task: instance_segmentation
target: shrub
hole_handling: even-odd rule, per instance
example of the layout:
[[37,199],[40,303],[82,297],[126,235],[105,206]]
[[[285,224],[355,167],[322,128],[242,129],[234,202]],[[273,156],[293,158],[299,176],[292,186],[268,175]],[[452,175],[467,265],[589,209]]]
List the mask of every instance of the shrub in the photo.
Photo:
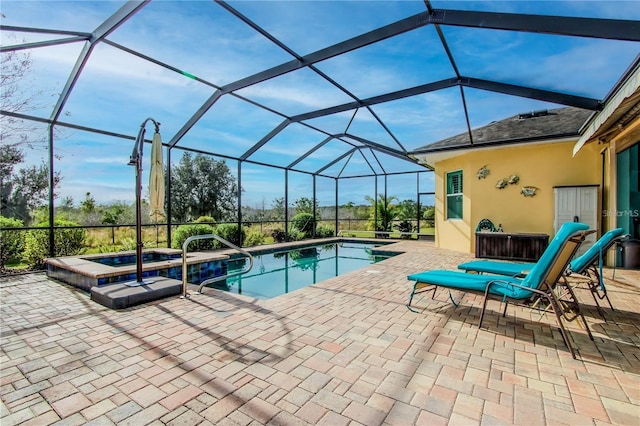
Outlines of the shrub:
[[266,236],[264,233],[257,229],[249,228],[244,241],[244,246],[255,246],[264,244]]
[[122,238],[121,243],[121,249],[118,251],[126,251],[135,250],[137,245],[137,243],[136,238],[124,237],[126,238]]
[[286,241],[286,235],[285,231],[281,228],[277,228],[273,230],[271,234],[273,238],[275,243],[281,243]]
[[[416,227],[411,221],[407,220],[404,220],[399,223],[393,226],[399,231],[402,232],[415,232],[416,228]],[[402,234],[400,238],[406,239],[410,239],[411,235]]]
[[312,236],[315,224],[315,220],[313,215],[309,213],[297,213],[291,220],[291,227],[296,229],[302,232],[306,236]]
[[[49,256],[50,247],[49,244],[49,229],[35,229],[30,231],[26,234],[25,241],[25,246],[24,259],[32,269],[40,269],[44,267],[44,259]],[[63,256],[71,256],[79,254],[83,248],[86,235],[85,229],[81,228],[73,228],[69,229],[54,229],[54,251],[53,255],[56,257]],[[57,218],[54,222],[54,226],[58,227],[71,226],[79,226],[78,223]],[[40,227],[45,227],[49,226],[48,221],[36,224]]]
[[[0,270],[4,268],[7,263],[12,260],[15,260],[21,256],[25,245],[25,235],[24,231],[14,231],[6,230],[2,232],[2,236],[0,239]],[[9,228],[19,228],[25,226],[21,220],[0,216],[0,227]]]
[[245,238],[246,234],[244,228],[240,227],[236,224],[232,224],[221,224],[217,226],[216,232],[220,237],[240,247]]
[[316,228],[316,237],[319,238],[324,238],[333,237],[335,234],[334,230],[332,227],[325,225],[321,225]]
[[193,222],[198,223],[203,223],[213,225],[217,224],[216,223],[216,219],[210,216],[200,216]]
[[[172,247],[178,249],[182,249],[183,244],[189,237],[197,235],[214,234],[216,229],[210,225],[204,224],[188,224],[186,225],[180,225],[174,232],[172,240]],[[189,244],[188,251],[197,251],[212,250],[215,246],[215,239],[203,239],[194,241]]]
[[289,232],[289,240],[292,241],[299,241],[305,239],[306,235],[303,231],[300,230],[293,226],[291,226]]

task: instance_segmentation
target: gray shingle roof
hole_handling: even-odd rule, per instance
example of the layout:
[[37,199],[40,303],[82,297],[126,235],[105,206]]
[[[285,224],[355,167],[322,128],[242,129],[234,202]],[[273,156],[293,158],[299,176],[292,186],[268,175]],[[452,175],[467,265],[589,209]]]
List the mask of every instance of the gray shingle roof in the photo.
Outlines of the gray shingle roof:
[[414,153],[424,153],[434,151],[446,151],[452,149],[471,148],[497,144],[518,143],[554,139],[574,136],[579,137],[579,130],[589,117],[592,111],[571,107],[537,111],[516,115],[500,121],[494,122],[482,127],[472,130],[473,145],[470,144],[469,137],[467,132],[423,146],[415,150]]

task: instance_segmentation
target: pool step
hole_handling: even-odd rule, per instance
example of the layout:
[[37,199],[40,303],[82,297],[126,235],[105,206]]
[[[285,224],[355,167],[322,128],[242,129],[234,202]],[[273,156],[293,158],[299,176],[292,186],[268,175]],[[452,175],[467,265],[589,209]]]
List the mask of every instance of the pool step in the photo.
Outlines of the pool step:
[[123,309],[132,306],[181,294],[182,290],[182,281],[164,277],[152,277],[144,279],[154,282],[148,284],[132,287],[128,286],[123,283],[118,283],[97,287],[91,287],[91,300],[112,309]]

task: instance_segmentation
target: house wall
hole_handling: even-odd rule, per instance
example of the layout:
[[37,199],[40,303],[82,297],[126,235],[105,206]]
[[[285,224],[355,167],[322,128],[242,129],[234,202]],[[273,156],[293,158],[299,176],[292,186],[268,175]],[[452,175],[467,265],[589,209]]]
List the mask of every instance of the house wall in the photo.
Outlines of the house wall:
[[[506,233],[542,233],[554,236],[554,186],[591,185],[600,185],[602,180],[602,160],[600,154],[601,147],[597,144],[588,144],[573,158],[572,150],[576,140],[566,142],[556,142],[499,147],[467,151],[458,156],[435,163],[436,185],[436,245],[443,248],[468,252],[475,252],[475,229],[480,220],[487,217],[497,227],[500,223]],[[463,220],[445,220],[446,173],[463,169],[463,191],[464,197]],[[502,178],[507,179],[514,174],[520,177],[519,183],[500,189],[496,188],[497,181]],[[522,186],[534,186],[538,188],[535,197],[524,197],[521,193]],[[476,173],[485,164],[491,173],[484,179],[477,178]]]

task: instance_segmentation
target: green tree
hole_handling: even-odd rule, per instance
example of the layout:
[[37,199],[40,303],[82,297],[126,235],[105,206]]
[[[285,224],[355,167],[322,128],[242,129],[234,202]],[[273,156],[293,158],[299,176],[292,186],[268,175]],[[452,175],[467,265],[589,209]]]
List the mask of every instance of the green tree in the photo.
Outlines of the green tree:
[[423,218],[428,221],[434,221],[435,219],[435,207],[433,206],[426,206],[423,213]]
[[[314,209],[314,203],[312,199],[305,197],[301,197],[294,202],[294,206],[296,214],[307,213],[313,215]],[[317,211],[317,201],[315,205]]]
[[[5,145],[0,152],[0,211],[4,216],[19,219],[26,223],[30,221],[33,210],[44,205],[48,199],[49,181],[49,169],[45,164],[26,166],[16,169],[24,160],[24,152],[16,145]],[[61,179],[59,173],[54,174],[54,187],[57,187]]]
[[[100,209],[102,213],[101,222],[102,224],[115,225],[122,223],[122,220],[128,209],[127,205],[119,202],[115,202],[109,206],[105,206]],[[112,244],[115,244],[115,228],[113,225],[110,230],[111,232],[111,238]]]
[[108,206],[105,206],[102,212],[102,218],[101,220],[102,224],[116,225],[122,223],[123,216],[127,213],[128,206],[120,202],[116,202]]
[[345,218],[349,219],[352,219],[354,215],[354,211],[355,204],[352,202],[350,201],[339,207],[341,210],[346,211],[347,217]]
[[172,167],[171,174],[171,190],[172,220],[179,222],[187,222],[201,216],[211,216],[218,222],[234,218],[237,207],[238,191],[237,183],[225,161],[219,161],[202,154],[197,154],[193,157],[190,152],[185,152],[178,165]]
[[273,215],[275,220],[284,220],[285,205],[284,198],[285,197],[280,197],[282,198],[277,198],[273,200],[272,205]]
[[95,211],[95,205],[96,207],[95,198],[91,195],[90,191],[85,194],[85,198],[80,204],[80,208],[83,213],[88,214],[89,214]]
[[65,196],[61,201],[59,205],[60,210],[67,212],[73,210],[74,206],[74,201],[72,196]]
[[425,226],[433,228],[435,225],[435,207],[433,206],[427,206],[423,209],[423,213],[422,216],[425,221]]
[[403,220],[416,220],[418,216],[418,207],[416,201],[408,199],[404,200],[397,204],[397,218]]
[[375,199],[369,196],[365,196],[365,199],[371,204],[370,208],[369,223],[369,228],[376,231],[382,231],[387,232],[391,231],[391,226],[392,222],[396,217],[396,206],[392,203],[398,199],[395,196],[385,197],[384,194],[378,194],[377,199]]

